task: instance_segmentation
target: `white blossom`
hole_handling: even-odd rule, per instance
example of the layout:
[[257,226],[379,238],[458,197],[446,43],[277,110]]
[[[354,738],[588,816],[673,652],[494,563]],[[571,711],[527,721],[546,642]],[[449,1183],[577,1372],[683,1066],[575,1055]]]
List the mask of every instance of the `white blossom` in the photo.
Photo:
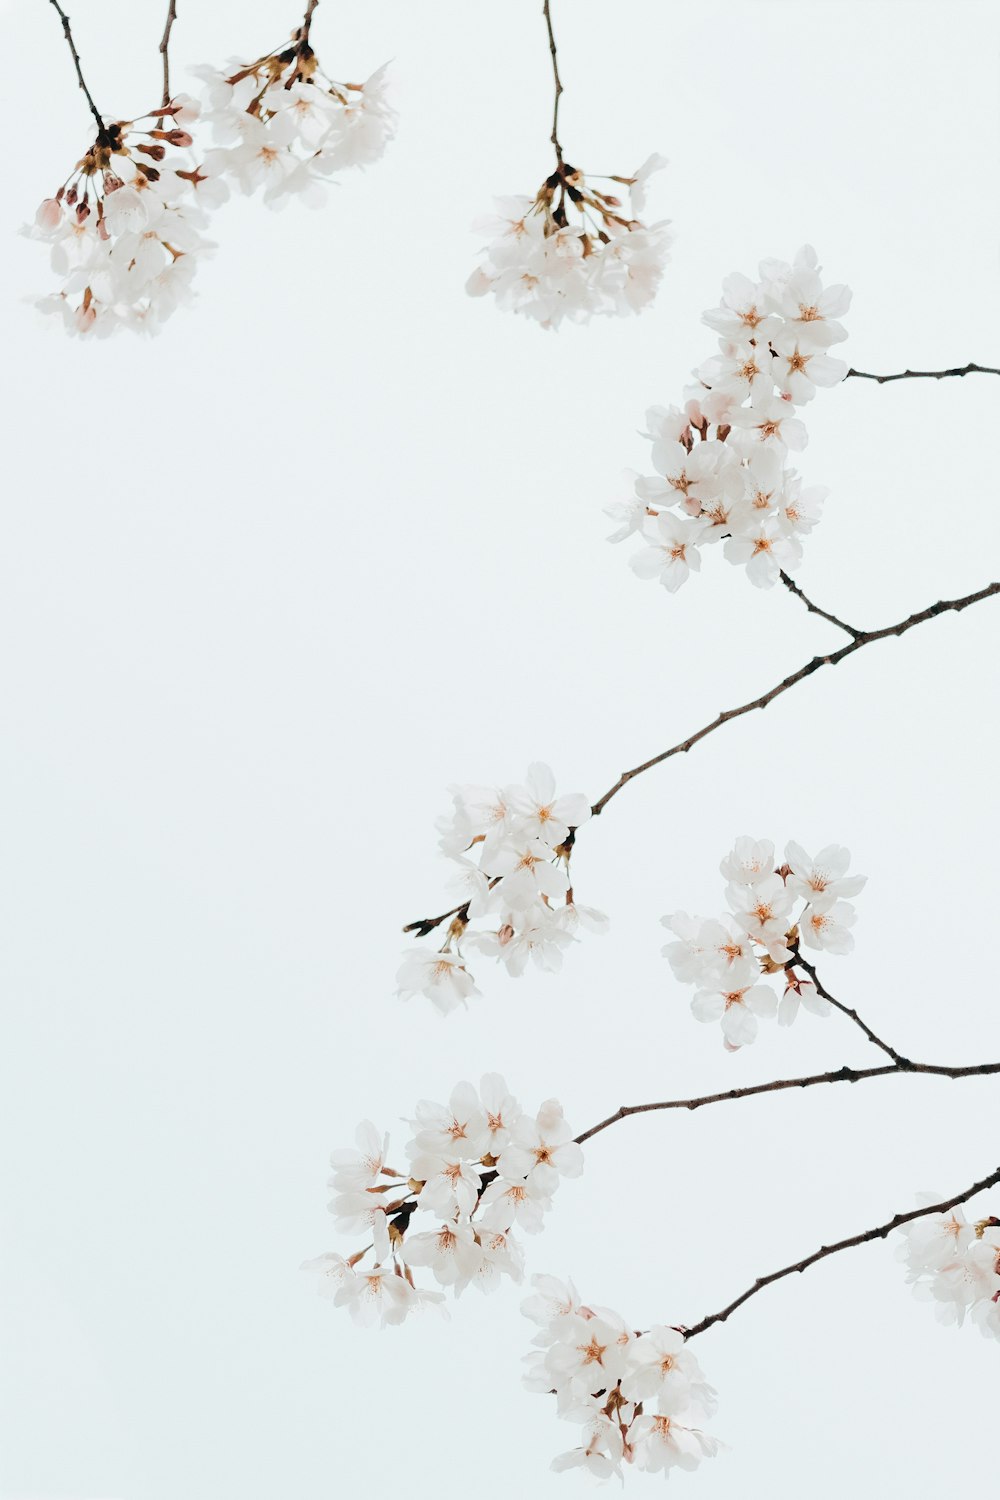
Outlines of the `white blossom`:
[[[904,1241],[896,1254],[907,1264],[907,1278],[919,1298],[932,1304],[939,1323],[960,1327],[968,1317],[985,1337],[1000,1338],[1000,1218],[990,1215],[970,1224],[960,1207],[915,1219],[898,1230]],[[939,1201],[939,1194],[920,1194],[920,1202],[926,1205]]]
[[618,543],[637,533],[645,545],[629,560],[638,577],[659,579],[671,593],[700,568],[700,549],[722,540],[725,560],[745,569],[751,583],[768,589],[802,560],[802,540],[820,522],[826,490],[816,487],[803,489],[801,477],[786,465],[788,451],[804,449],[808,434],[795,409],[847,376],[847,364],[828,355],[829,346],[847,336],[837,318],[847,310],[851,293],[844,287],[823,288],[814,251],[808,246],[799,251],[793,263],[762,261],[756,281],[736,272],[724,281],[721,306],[706,312],[703,321],[719,335],[718,353],[698,367],[682,407],[653,407],[646,415],[655,473],[632,478],[633,497],[606,508],[619,524],[608,540]]
[[631,202],[627,210],[612,191],[600,189],[560,158],[555,171],[542,185],[535,197],[497,197],[494,214],[477,220],[473,227],[491,236],[466,287],[471,296],[494,294],[499,307],[527,316],[550,330],[566,319],[582,323],[597,315],[625,316],[649,307],[658,289],[673,238],[667,220],[647,226],[637,216],[644,211],[646,184],[650,175],[666,164],[663,158],[653,155],[631,178],[613,177],[608,181],[629,186]]
[[[580,1175],[584,1159],[557,1101],[547,1099],[534,1115],[524,1114],[502,1076],[492,1072],[483,1076],[478,1089],[468,1082],[457,1083],[445,1105],[426,1100],[417,1103],[404,1145],[405,1167],[389,1163],[389,1140],[368,1120],[360,1124],[355,1135],[357,1149],[333,1151],[330,1208],[337,1232],[361,1241],[347,1258],[333,1251],[304,1263],[303,1268],[318,1274],[318,1291],[367,1326],[399,1323],[411,1312],[442,1301],[441,1287],[458,1296],[471,1286],[490,1293],[506,1278],[520,1282],[525,1262],[519,1232],[538,1233],[562,1178]],[[431,1279],[433,1288],[419,1285],[420,1272]]]
[[[760,1021],[776,1018],[781,1026],[792,1025],[801,1009],[818,1017],[829,1017],[832,1007],[799,953],[798,943],[839,954],[851,951],[855,910],[842,896],[861,892],[867,877],[848,874],[850,851],[833,844],[821,850],[814,860],[794,841],[786,846],[784,863],[777,865],[773,841],[740,836],[720,864],[729,910],[712,919],[679,911],[661,919],[674,938],[662,950],[679,982],[696,987],[690,1010],[698,1021],[720,1024],[725,1047],[732,1051],[756,1041]],[[783,984],[780,1001],[769,981],[780,976]]]
[[681,1329],[660,1325],[640,1334],[612,1308],[584,1305],[572,1283],[563,1283],[548,1275],[531,1278],[536,1292],[522,1303],[523,1313],[539,1327],[526,1361],[525,1385],[534,1392],[555,1395],[557,1417],[581,1427],[579,1443],[554,1459],[551,1466],[556,1472],[581,1467],[601,1478],[623,1477],[624,1465],[653,1470],[695,1467],[702,1458],[713,1456],[721,1445],[697,1425],[714,1414],[717,1395],[707,1383]]
[[178,306],[192,299],[191,285],[199,258],[214,248],[204,236],[207,209],[216,207],[229,193],[211,166],[195,153],[193,137],[182,125],[196,118],[197,106],[185,96],[180,96],[142,118],[103,122],[96,138],[54,196],[43,201],[27,234],[49,246],[51,268],[61,282],[60,289],[37,302],[40,311],[58,317],[67,333],[105,338],[123,329],[154,334]]
[[523,780],[501,787],[472,784],[451,786],[452,812],[437,821],[440,847],[455,872],[448,888],[459,903],[447,916],[410,926],[427,932],[447,921],[446,940],[438,951],[422,946],[410,950],[396,978],[400,995],[426,994],[444,1013],[458,1008],[468,997],[479,994],[467,966],[467,955],[479,953],[502,964],[511,976],[520,976],[530,964],[544,972],[556,972],[581,932],[605,933],[609,919],[597,909],[577,902],[569,871],[576,830],[591,817],[590,803],[582,793],[559,793],[552,770],[543,761],[530,764]]
[[204,120],[212,130],[217,146],[208,158],[213,171],[231,181],[246,195],[261,191],[265,203],[275,208],[296,197],[313,207],[323,204],[330,177],[343,169],[368,166],[378,160],[395,133],[396,116],[388,97],[385,66],[363,83],[341,83],[325,75],[308,40],[297,32],[291,46],[249,62],[234,57],[223,71],[206,65],[193,70],[204,85]]

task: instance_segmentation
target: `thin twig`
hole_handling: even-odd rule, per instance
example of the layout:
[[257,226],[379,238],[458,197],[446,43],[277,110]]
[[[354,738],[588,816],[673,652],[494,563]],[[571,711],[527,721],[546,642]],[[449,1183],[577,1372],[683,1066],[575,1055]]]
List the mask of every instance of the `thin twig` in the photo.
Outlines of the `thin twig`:
[[785,587],[803,602],[807,610],[825,619],[856,639],[864,633],[816,605],[811,601],[801,588],[783,569],[780,573],[780,578]]
[[692,735],[625,772],[592,806],[592,815],[599,815],[610,800],[635,778],[677,754],[688,752],[701,740],[728,722],[751,711],[764,708],[777,697],[825,666],[836,665],[864,647],[892,636],[900,636],[916,626],[949,611],[960,611],[1000,592],[1000,582],[993,582],[975,593],[953,600],[944,600],[912,615],[897,624],[872,631],[864,631],[834,653],[814,657],[796,672],[788,676],[759,697],[732,709],[723,711],[710,723]]
[[162,105],[166,107],[171,103],[170,84],[169,47],[172,28],[176,19],[176,0],[169,0],[168,9],[164,31],[159,44],[159,50],[162,59],[163,81]]
[[319,3],[319,0],[308,0],[307,6],[301,27],[299,28],[298,39],[300,50],[308,46],[313,15]]
[[557,48],[554,35],[550,5],[550,0],[543,0],[543,13],[547,29],[554,81],[554,98],[552,128],[550,139],[555,149],[558,164],[561,166],[563,162],[562,148],[558,137],[558,121],[560,100],[563,90],[558,65]]
[[57,0],[50,0],[61,20],[63,32],[72,56],[80,88],[84,93],[89,107],[98,127],[98,140],[103,139],[106,135],[105,123],[90,92],[83,75],[80,57],[72,34],[69,17]]
[[814,983],[818,994],[839,1011],[853,1021],[863,1032],[869,1041],[892,1059],[896,1067],[902,1071],[928,1071],[912,1062],[879,1037],[861,1017],[857,1011],[835,998],[823,985],[813,964],[803,956],[796,945],[793,949],[793,957],[785,967],[790,968],[799,966],[805,969]]
[[1000,1074],[1000,1062],[953,1067],[944,1065],[908,1063],[902,1064],[886,1064],[871,1068],[858,1069],[847,1066],[828,1072],[740,1087],[717,1093],[685,1099],[676,1099],[623,1106],[575,1138],[577,1144],[582,1144],[618,1122],[635,1115],[662,1110],[696,1110],[705,1106],[770,1093],[794,1089],[802,1089],[820,1084],[853,1083],[881,1077],[921,1074],[957,1079]]
[[797,1262],[757,1279],[754,1284],[720,1311],[706,1316],[693,1326],[682,1330],[686,1339],[696,1336],[717,1323],[725,1322],[736,1309],[766,1287],[791,1274],[803,1272],[821,1259],[846,1249],[878,1239],[884,1239],[894,1230],[911,1221],[934,1214],[944,1213],[1000,1182],[1000,1166],[993,1173],[947,1200],[896,1215],[886,1222],[871,1229],[822,1247],[817,1251]]
[[[764,708],[776,698],[824,667],[836,665],[864,647],[892,636],[900,636],[916,626],[950,611],[959,611],[1000,593],[1000,582],[993,582],[982,589],[954,600],[943,600],[893,625],[872,631],[853,633],[851,641],[833,653],[814,657],[803,666],[758,697],[737,707],[723,711],[710,723],[685,739],[621,774],[617,781],[592,805],[592,816],[598,816],[605,807],[630,781],[676,755],[689,752],[697,743],[727,723],[752,711]],[[424,937],[449,918],[468,919],[469,902],[436,916],[423,918],[406,924],[402,930]]]
[[1000,375],[1000,368],[984,366],[971,362],[963,366],[933,371],[911,370],[888,374],[876,374],[851,368],[844,379],[859,378],[873,381],[882,384],[910,378],[939,380],[950,377],[963,377],[972,373],[980,373]]

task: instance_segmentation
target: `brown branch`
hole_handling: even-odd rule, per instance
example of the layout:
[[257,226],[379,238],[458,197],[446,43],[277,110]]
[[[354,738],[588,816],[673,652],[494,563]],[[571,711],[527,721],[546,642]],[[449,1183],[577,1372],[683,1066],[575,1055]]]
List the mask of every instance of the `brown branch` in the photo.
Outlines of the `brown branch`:
[[84,93],[89,107],[98,127],[98,139],[103,140],[106,136],[106,129],[104,121],[90,92],[83,75],[80,57],[72,34],[69,17],[57,0],[50,0],[61,20],[63,32],[71,53],[75,68],[79,86]]
[[875,374],[850,368],[844,378],[861,378],[881,384],[912,378],[938,380],[950,377],[963,377],[971,373],[980,373],[1000,375],[1000,368],[984,366],[971,362],[964,366],[945,369],[936,371],[906,370],[902,372],[889,374]]
[[817,1251],[797,1262],[757,1279],[754,1284],[720,1311],[706,1316],[693,1326],[682,1330],[686,1339],[696,1336],[715,1324],[723,1322],[740,1306],[766,1287],[791,1274],[803,1272],[821,1259],[846,1249],[878,1239],[885,1239],[889,1233],[907,1223],[925,1216],[945,1212],[1000,1182],[1000,1166],[994,1172],[947,1200],[896,1215],[886,1222],[871,1229],[822,1247]]
[[558,121],[560,100],[563,90],[558,65],[557,48],[554,35],[551,15],[550,0],[543,0],[543,13],[547,29],[554,81],[554,99],[552,125],[550,140],[556,151],[557,162],[561,168],[563,161],[562,149],[558,136]]
[[302,23],[298,31],[298,43],[300,52],[308,48],[313,15],[319,3],[319,0],[308,0],[307,6]]
[[694,745],[726,723],[751,711],[764,708],[776,698],[823,667],[836,665],[864,647],[892,636],[900,636],[916,626],[949,611],[960,611],[1000,592],[1000,582],[994,582],[979,591],[954,600],[942,600],[892,626],[861,633],[834,653],[814,657],[801,668],[781,681],[759,697],[735,708],[723,711],[710,723],[687,738],[623,773],[607,792],[591,807],[592,815],[598,816],[610,800],[636,777],[678,754],[690,751]]
[[859,1069],[846,1066],[828,1072],[740,1087],[717,1093],[685,1099],[676,1099],[623,1106],[575,1138],[579,1145],[619,1122],[634,1115],[663,1110],[695,1110],[705,1106],[769,1093],[805,1088],[821,1084],[854,1083],[874,1078],[912,1074],[922,1074],[953,1079],[1000,1074],[1000,1062],[958,1066],[913,1063],[909,1061]]
[[801,588],[783,569],[780,573],[780,578],[785,587],[803,602],[807,610],[825,619],[847,633],[856,640],[863,632],[816,605],[811,601]]
[[818,975],[816,967],[803,956],[797,944],[793,948],[793,958],[785,965],[786,969],[798,966],[804,968],[814,983],[818,994],[839,1011],[853,1021],[863,1032],[869,1041],[892,1059],[896,1067],[903,1071],[927,1071],[899,1053],[889,1044],[883,1040],[869,1027],[856,1010],[839,1001],[824,987]]
[[169,49],[171,33],[176,17],[176,0],[169,0],[165,27],[159,45],[159,51],[162,60],[163,80],[162,104],[165,108],[171,103],[170,86]]
[[[620,775],[617,781],[591,807],[592,816],[598,816],[610,800],[633,779],[674,756],[690,751],[697,743],[730,721],[758,709],[763,709],[776,698],[823,667],[837,664],[865,646],[893,636],[900,636],[917,625],[950,611],[959,611],[1000,593],[1000,582],[993,582],[977,592],[952,600],[942,600],[894,625],[871,631],[858,632],[829,615],[825,615],[853,635],[850,642],[831,654],[814,657],[793,674],[789,675],[759,697],[732,709],[722,711],[713,721],[690,736]],[[467,921],[469,902],[438,915],[417,920],[404,925],[403,931],[425,937],[445,920],[455,917]],[[575,843],[578,830],[571,830],[571,841]]]

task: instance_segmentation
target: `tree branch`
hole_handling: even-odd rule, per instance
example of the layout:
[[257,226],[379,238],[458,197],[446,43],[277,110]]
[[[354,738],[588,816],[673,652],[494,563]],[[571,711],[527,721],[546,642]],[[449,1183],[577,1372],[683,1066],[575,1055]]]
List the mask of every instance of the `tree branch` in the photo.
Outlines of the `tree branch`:
[[844,378],[859,378],[873,381],[882,384],[910,378],[939,380],[950,377],[963,377],[971,373],[980,373],[1000,375],[1000,368],[984,366],[971,362],[963,366],[934,371],[907,370],[898,373],[884,374],[875,374],[850,368]]
[[685,1099],[676,1099],[623,1106],[575,1138],[579,1145],[621,1121],[635,1115],[664,1110],[696,1110],[705,1106],[769,1093],[805,1088],[821,1084],[854,1083],[874,1078],[912,1074],[921,1074],[955,1079],[1000,1074],[1000,1062],[995,1062],[960,1066],[908,1063],[904,1065],[892,1063],[870,1068],[857,1069],[846,1066],[827,1072],[739,1087],[722,1092]]
[[105,139],[106,129],[104,121],[83,76],[81,62],[72,33],[69,17],[57,0],[50,1],[60,18],[64,35],[72,56],[80,89],[84,92],[89,107],[98,127],[98,140]]
[[304,48],[308,47],[313,15],[319,3],[319,0],[308,0],[307,7],[298,34],[298,40],[300,51]]
[[171,101],[170,88],[169,49],[171,33],[176,17],[176,0],[169,0],[165,27],[159,45],[159,51],[162,59],[163,81],[162,104],[165,108]]
[[823,985],[813,964],[801,954],[800,948],[796,944],[793,948],[793,958],[785,965],[786,969],[798,966],[804,968],[814,983],[818,994],[839,1011],[853,1021],[862,1031],[870,1042],[890,1057],[897,1068],[902,1071],[928,1071],[899,1053],[889,1044],[883,1040],[869,1027],[856,1010],[837,1000]]
[[840,619],[831,613],[824,610],[812,602],[797,583],[783,570],[780,573],[780,580],[789,591],[803,602],[807,610],[825,619],[856,639],[864,633]]
[[555,149],[558,163],[562,167],[563,159],[562,149],[558,136],[558,122],[560,98],[563,91],[558,66],[557,48],[554,35],[551,15],[550,0],[543,0],[543,13],[547,29],[554,81],[554,99],[552,125],[550,139]]
[[796,672],[785,678],[759,697],[735,708],[723,711],[710,723],[687,738],[623,773],[592,807],[592,815],[599,815],[610,800],[632,780],[675,755],[688,752],[701,740],[730,721],[756,709],[763,709],[776,698],[823,667],[836,665],[864,647],[892,636],[900,636],[916,626],[949,611],[960,611],[1000,592],[1000,582],[994,582],[979,591],[955,600],[942,600],[894,625],[871,631],[862,632],[838,650],[827,655],[814,657]]
[[725,1322],[731,1314],[748,1300],[766,1287],[791,1274],[803,1272],[821,1259],[846,1249],[878,1239],[885,1239],[889,1233],[907,1223],[922,1217],[946,1212],[1000,1182],[1000,1166],[994,1172],[947,1200],[896,1215],[886,1222],[871,1229],[822,1247],[804,1259],[757,1279],[754,1284],[720,1311],[706,1316],[693,1326],[682,1330],[686,1339],[696,1336],[717,1323]]
[[[864,647],[892,636],[900,636],[916,626],[949,611],[959,611],[1000,593],[1000,582],[993,582],[982,589],[957,599],[940,601],[896,624],[872,631],[859,632],[828,615],[824,616],[852,634],[851,642],[831,654],[815,657],[760,696],[735,708],[723,711],[710,723],[683,740],[620,775],[619,779],[592,805],[591,812],[594,817],[631,781],[648,770],[679,754],[688,752],[700,741],[730,721],[758,709],[763,709],[776,698],[823,667],[837,664]],[[423,938],[450,917],[464,922],[468,919],[469,903],[464,903],[441,914],[408,922],[402,930]],[[575,843],[578,832],[573,830],[569,839]]]

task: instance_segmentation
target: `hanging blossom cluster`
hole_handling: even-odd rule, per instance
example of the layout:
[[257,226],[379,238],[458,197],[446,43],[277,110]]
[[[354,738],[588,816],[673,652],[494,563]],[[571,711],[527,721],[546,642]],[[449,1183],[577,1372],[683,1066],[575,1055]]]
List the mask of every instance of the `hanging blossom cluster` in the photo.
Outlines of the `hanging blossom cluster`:
[[356,1150],[335,1151],[331,1157],[333,1198],[329,1205],[339,1232],[367,1237],[372,1243],[346,1257],[332,1252],[306,1262],[303,1268],[319,1273],[319,1290],[364,1325],[400,1324],[411,1311],[444,1301],[444,1292],[417,1286],[413,1270],[428,1270],[435,1283],[459,1296],[470,1284],[488,1293],[506,1276],[521,1281],[525,1254],[515,1232],[539,1233],[561,1178],[581,1175],[584,1157],[556,1100],[545,1101],[534,1116],[523,1111],[499,1074],[484,1075],[478,1091],[467,1081],[456,1085],[446,1106],[422,1100],[416,1108],[404,1154],[409,1158],[406,1169],[388,1165],[388,1140],[367,1120],[356,1129]]
[[705,1382],[699,1363],[687,1347],[683,1332],[674,1327],[659,1326],[636,1334],[614,1310],[584,1305],[571,1281],[565,1284],[548,1275],[531,1278],[537,1292],[522,1304],[524,1314],[540,1327],[533,1344],[540,1346],[527,1356],[525,1382],[532,1391],[556,1395],[558,1416],[581,1427],[581,1443],[554,1459],[551,1467],[558,1471],[581,1467],[600,1478],[623,1477],[623,1462],[645,1471],[669,1473],[673,1469],[693,1470],[703,1458],[715,1456],[722,1444],[696,1425],[715,1414],[716,1392]]
[[[430,998],[442,1013],[448,1013],[479,993],[466,965],[465,950],[472,949],[501,962],[512,976],[522,975],[530,960],[544,971],[556,971],[579,928],[605,932],[609,923],[602,913],[576,903],[569,873],[575,830],[590,817],[590,804],[582,793],[557,796],[553,771],[542,762],[530,765],[524,783],[501,788],[471,785],[450,787],[454,805],[451,815],[438,821],[441,851],[458,867],[448,889],[461,904],[451,919],[445,943],[440,950],[421,946],[411,948],[397,974],[398,993],[405,998],[420,993]],[[486,925],[474,930],[470,924],[482,918]]]
[[[823,848],[813,859],[794,841],[786,845],[784,863],[776,867],[774,843],[741,837],[719,867],[727,883],[725,895],[729,910],[713,920],[678,912],[661,919],[677,939],[662,950],[678,980],[698,987],[690,1008],[698,1021],[720,1023],[725,1047],[732,1052],[756,1040],[759,1019],[776,1017],[781,1025],[792,1025],[801,1007],[820,1017],[828,1015],[831,1007],[810,978],[797,970],[798,944],[840,955],[851,952],[856,911],[847,899],[862,890],[868,877],[847,874],[850,852],[837,844]],[[784,991],[780,1001],[765,977],[783,975]]]
[[42,201],[28,235],[49,245],[51,267],[61,282],[60,289],[37,302],[41,311],[61,318],[67,332],[105,337],[122,328],[154,333],[178,306],[191,299],[191,285],[199,258],[215,247],[202,234],[208,223],[206,211],[225,201],[229,191],[215,170],[192,153],[193,138],[187,127],[198,119],[199,104],[183,95],[140,118],[102,124],[95,140],[54,195]]
[[851,294],[846,285],[823,286],[814,249],[806,245],[791,264],[776,260],[762,261],[757,282],[737,273],[724,280],[722,304],[704,313],[703,321],[719,334],[719,352],[694,372],[695,384],[686,390],[684,407],[653,407],[645,414],[655,476],[632,476],[633,495],[605,509],[618,524],[608,540],[616,544],[635,534],[645,544],[629,561],[639,578],[656,579],[671,593],[701,567],[701,549],[722,540],[725,560],[744,568],[752,584],[767,588],[802,558],[802,540],[819,522],[827,490],[807,487],[786,459],[806,446],[807,430],[795,410],[813,399],[818,388],[836,385],[847,375],[847,365],[826,352],[847,336],[839,319],[849,309]]
[[[908,1265],[907,1278],[919,1298],[933,1303],[936,1317],[945,1325],[962,1326],[967,1315],[984,1336],[1000,1339],[1000,1219],[992,1215],[970,1224],[959,1207],[945,1214],[918,1219],[899,1229],[905,1240],[896,1254]],[[926,1204],[941,1201],[936,1195],[926,1194],[919,1201]]]
[[331,176],[344,169],[367,166],[379,160],[395,132],[397,117],[387,97],[386,66],[381,68],[364,83],[339,83],[324,75],[311,45],[297,33],[289,47],[248,62],[233,58],[225,70],[204,66],[193,70],[206,84],[205,117],[219,148],[209,155],[213,170],[228,175],[245,195],[262,189],[264,203],[279,207],[295,196],[316,207],[324,201]]
[[492,237],[466,286],[471,295],[493,294],[501,308],[526,315],[548,329],[556,329],[564,318],[584,323],[597,314],[626,316],[649,307],[660,285],[673,237],[667,220],[647,226],[641,222],[648,178],[667,163],[655,153],[631,177],[613,176],[603,180],[628,187],[629,208],[612,192],[598,190],[581,172],[558,159],[556,170],[544,181],[535,198],[514,196],[495,199],[495,214],[477,220],[472,227]]

